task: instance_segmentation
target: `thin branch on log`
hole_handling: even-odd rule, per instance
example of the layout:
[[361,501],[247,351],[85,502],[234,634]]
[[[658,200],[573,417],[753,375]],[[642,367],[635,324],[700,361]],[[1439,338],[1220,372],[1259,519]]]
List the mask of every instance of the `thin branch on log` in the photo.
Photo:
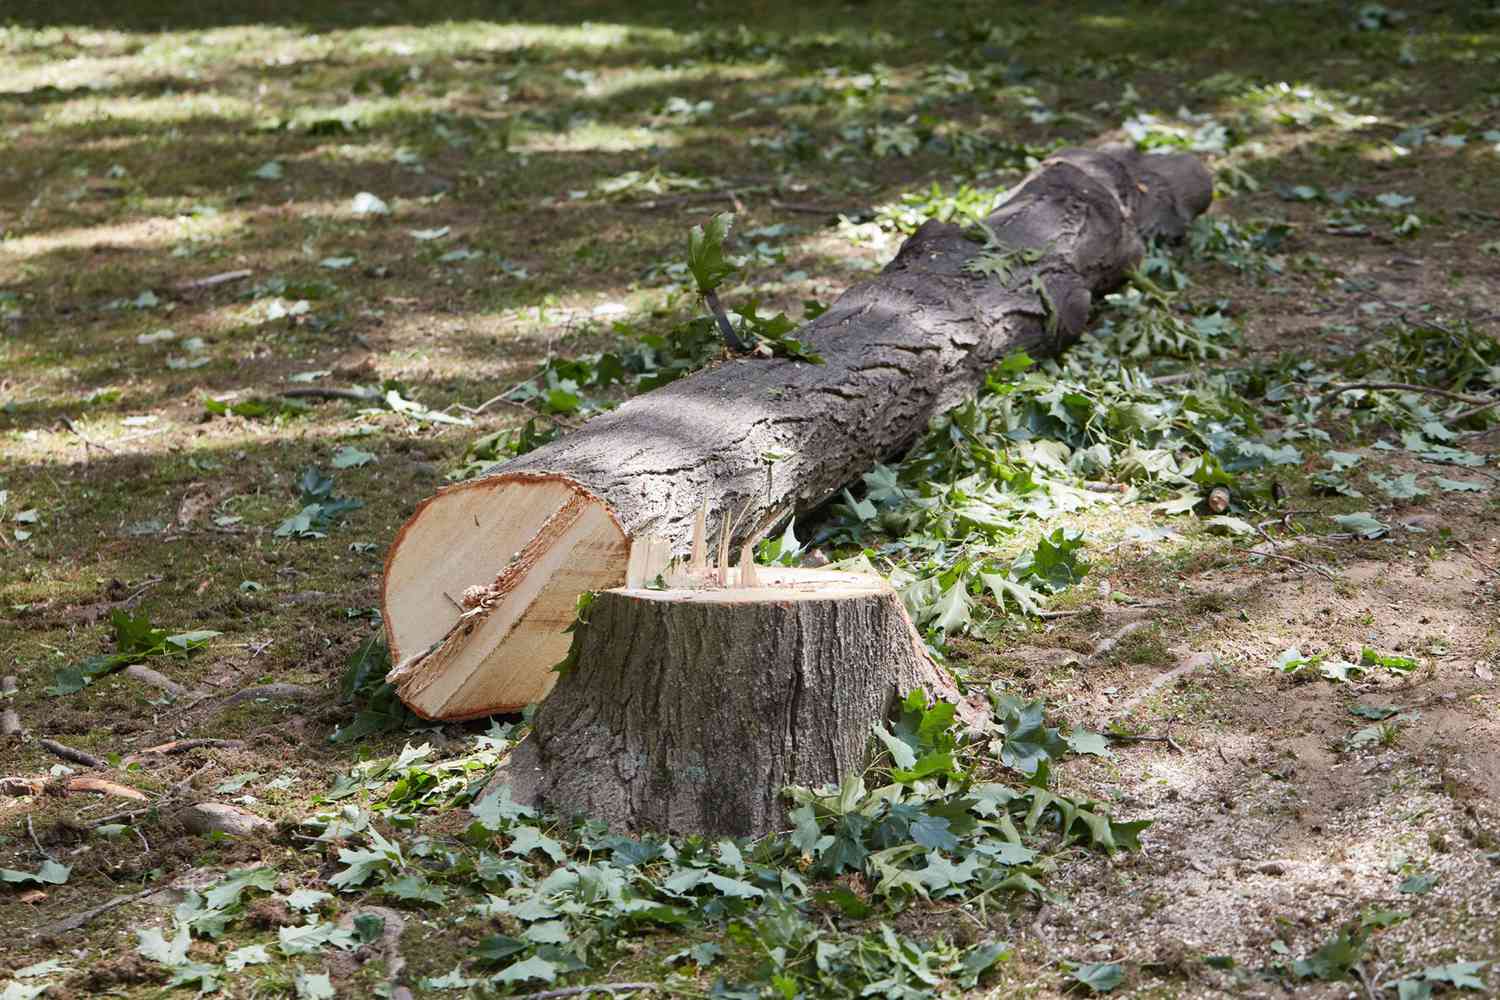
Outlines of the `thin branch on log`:
[[83,751],[73,748],[47,738],[37,739],[38,745],[59,757],[90,768],[103,768],[107,766],[107,762]]

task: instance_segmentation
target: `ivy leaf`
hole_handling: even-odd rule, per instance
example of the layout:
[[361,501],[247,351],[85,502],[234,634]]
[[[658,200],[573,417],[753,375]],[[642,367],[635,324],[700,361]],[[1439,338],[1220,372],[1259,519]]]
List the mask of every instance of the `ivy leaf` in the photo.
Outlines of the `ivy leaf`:
[[1106,757],[1111,757],[1112,753],[1109,748],[1107,737],[1099,733],[1087,730],[1074,730],[1064,737],[1069,749],[1074,753]]
[[934,816],[922,812],[909,826],[911,841],[933,850],[955,851],[960,845],[960,840],[949,831],[950,822],[947,818]]
[[1332,519],[1343,529],[1365,539],[1377,539],[1390,532],[1389,526],[1379,521],[1368,510],[1349,514],[1336,516]]
[[418,874],[409,874],[400,878],[385,882],[381,889],[384,893],[398,899],[437,904],[443,903],[447,897],[446,891]]
[[1034,775],[1041,764],[1061,756],[1066,746],[1057,728],[1044,726],[1043,703],[1040,699],[1027,703],[1000,694],[996,704],[998,720],[1005,735],[1000,751],[1001,763],[1026,775]]
[[376,454],[351,446],[343,446],[334,453],[331,460],[331,464],[334,468],[339,470],[366,465],[376,461]]
[[189,929],[186,924],[175,922],[175,933],[172,939],[167,939],[159,928],[138,929],[136,933],[138,938],[137,951],[143,958],[169,966],[177,966],[186,963],[191,938]]
[[1361,648],[1360,665],[1377,666],[1399,673],[1408,673],[1418,668],[1419,664],[1415,659],[1392,653],[1381,653],[1367,646]]
[[252,888],[270,891],[274,888],[277,877],[276,871],[268,866],[259,868],[235,870],[228,873],[225,879],[204,892],[204,902],[207,908],[213,910],[224,910],[236,904],[244,890]]
[[1123,982],[1124,976],[1122,967],[1117,963],[1078,963],[1073,970],[1073,979],[1085,986],[1092,992],[1099,993],[1111,991]]
[[1404,894],[1420,895],[1425,894],[1435,887],[1439,879],[1437,875],[1429,873],[1420,873],[1410,876],[1402,881],[1398,887],[1398,891]]
[[958,580],[945,590],[932,607],[929,622],[933,627],[943,631],[947,635],[954,635],[966,628],[972,619],[972,601],[962,580]]
[[336,993],[328,973],[311,973],[297,972],[294,978],[294,985],[297,997],[301,1000],[334,1000]]
[[494,964],[525,951],[528,947],[527,942],[502,934],[496,934],[484,938],[479,944],[475,952],[476,959],[483,963]]
[[706,229],[702,226],[694,226],[690,232],[689,241],[688,265],[701,295],[715,291],[735,269],[724,257],[724,243],[732,227],[735,217],[733,213],[719,213],[711,219]]
[[1040,539],[1032,552],[1023,554],[1013,565],[1014,577],[1024,582],[1035,579],[1040,586],[1055,593],[1082,581],[1090,566],[1078,554],[1084,543],[1082,534],[1061,527]]
[[549,984],[556,980],[560,966],[539,956],[532,957],[513,964],[494,976],[496,980],[503,983],[517,983],[532,980],[540,980]]
[[1424,979],[1435,982],[1447,982],[1457,988],[1479,990],[1485,989],[1486,983],[1476,975],[1488,963],[1481,961],[1477,962],[1457,962],[1446,965],[1426,968],[1421,974]]
[[470,813],[481,826],[488,831],[495,832],[502,830],[511,822],[518,819],[532,818],[537,815],[535,809],[529,806],[515,802],[510,786],[504,785],[495,792],[471,806]]
[[255,944],[242,947],[234,950],[225,955],[224,966],[226,971],[232,973],[240,971],[249,965],[270,963],[272,958],[265,945]]
[[20,884],[34,883],[40,885],[60,885],[66,882],[71,872],[71,868],[49,859],[43,862],[38,871],[34,874],[10,869],[0,869],[0,882]]
[[1416,482],[1416,476],[1412,473],[1406,473],[1394,479],[1389,479],[1376,473],[1369,473],[1369,480],[1391,498],[1400,500],[1409,499],[1427,495],[1427,491],[1419,487]]
[[882,722],[876,722],[873,726],[874,734],[886,747],[891,754],[893,764],[898,769],[904,770],[912,768],[915,764],[917,759],[913,748],[904,741],[891,733]]
[[1485,483],[1471,481],[1450,479],[1445,477],[1434,477],[1434,482],[1441,490],[1449,492],[1485,492],[1488,488]]
[[1008,575],[982,572],[980,578],[1002,609],[1006,606],[1006,599],[1009,599],[1021,614],[1036,616],[1041,610],[1042,595],[1032,588],[1011,579]]
[[820,856],[819,867],[830,874],[836,875],[846,870],[858,872],[863,870],[864,862],[870,854],[863,841],[864,835],[869,825],[869,818],[857,813],[849,813],[838,818],[832,833],[832,841]]
[[987,942],[975,946],[966,952],[960,964],[960,972],[957,978],[960,987],[970,989],[977,985],[979,979],[982,975],[1001,961],[1008,960],[1012,953],[1011,944],[1004,942]]
[[535,850],[540,850],[555,863],[560,864],[565,860],[565,854],[558,842],[542,833],[540,829],[527,825],[515,826],[511,831],[513,841],[506,847],[505,852],[523,857]]

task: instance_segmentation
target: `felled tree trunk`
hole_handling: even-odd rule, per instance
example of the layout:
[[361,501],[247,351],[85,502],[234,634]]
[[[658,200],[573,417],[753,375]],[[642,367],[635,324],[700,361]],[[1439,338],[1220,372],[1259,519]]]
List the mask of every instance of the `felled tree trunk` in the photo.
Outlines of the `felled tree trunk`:
[[607,590],[593,601],[573,646],[574,668],[564,673],[533,719],[533,733],[514,752],[497,781],[510,785],[514,798],[564,814],[603,820],[616,830],[756,836],[784,827],[782,791],[787,784],[835,784],[864,768],[871,723],[889,716],[899,696],[914,689],[956,701],[953,685],[929,660],[894,591],[879,577],[811,570],[761,568],[760,587]]
[[955,225],[927,222],[878,276],[850,290],[798,334],[826,363],[737,357],[635,399],[556,442],[429,498],[403,527],[387,559],[383,606],[398,693],[413,710],[430,718],[462,718],[515,709],[545,697],[553,682],[552,666],[565,656],[577,595],[624,584],[634,542],[653,537],[671,554],[685,551],[695,513],[708,504],[711,530],[732,513],[735,546],[779,509],[812,507],[877,463],[909,447],[934,417],[974,392],[994,365],[1011,352],[1056,353],[1084,330],[1094,296],[1116,287],[1141,259],[1145,237],[1178,236],[1211,199],[1211,177],[1192,156],[1070,150],[1048,159],[987,221],[998,246],[1015,250],[987,275],[964,267],[981,249]]

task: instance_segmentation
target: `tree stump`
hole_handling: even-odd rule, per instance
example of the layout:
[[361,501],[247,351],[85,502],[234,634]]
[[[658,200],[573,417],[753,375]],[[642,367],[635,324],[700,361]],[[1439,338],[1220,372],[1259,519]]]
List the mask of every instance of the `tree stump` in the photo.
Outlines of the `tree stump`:
[[819,570],[756,567],[760,586],[695,589],[620,588],[598,594],[575,635],[569,668],[534,715],[532,735],[517,748],[496,781],[510,784],[514,798],[567,814],[603,820],[618,831],[648,831],[753,837],[784,828],[783,787],[835,783],[865,767],[872,723],[889,717],[899,699],[916,687],[953,701],[959,697],[951,681],[931,662],[895,591],[879,577]]

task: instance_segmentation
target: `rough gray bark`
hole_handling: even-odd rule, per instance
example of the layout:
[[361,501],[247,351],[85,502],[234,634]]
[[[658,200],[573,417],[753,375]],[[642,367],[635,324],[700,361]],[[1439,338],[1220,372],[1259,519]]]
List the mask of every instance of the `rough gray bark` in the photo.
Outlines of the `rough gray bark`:
[[729,591],[730,599],[715,600],[712,592],[695,592],[694,599],[677,599],[682,592],[615,590],[598,595],[574,643],[578,662],[537,709],[533,734],[516,749],[498,781],[509,784],[515,798],[566,814],[605,820],[614,830],[756,836],[784,828],[785,814],[781,791],[785,786],[834,784],[865,767],[871,723],[889,716],[899,696],[916,688],[957,699],[956,691],[923,652],[894,591],[875,578],[848,577],[859,585],[795,599],[746,599],[757,591]]
[[[982,249],[954,225],[929,221],[910,238],[879,276],[853,288],[798,334],[826,363],[737,357],[628,402],[554,443],[491,469],[483,476],[443,491],[420,506],[393,545],[386,567],[384,611],[399,693],[415,711],[432,718],[461,718],[518,707],[547,695],[551,668],[567,646],[558,635],[577,592],[623,584],[629,542],[645,535],[660,536],[677,555],[686,551],[695,513],[707,502],[711,532],[724,512],[743,513],[731,544],[737,546],[771,511],[814,506],[873,466],[910,446],[933,418],[974,392],[995,364],[1015,350],[1052,355],[1081,335],[1095,295],[1115,288],[1142,257],[1146,237],[1178,237],[1211,200],[1212,178],[1194,156],[1114,151],[1068,150],[1048,159],[987,221],[1005,247],[1044,251],[1033,264],[1017,262],[1007,280],[972,273],[963,266]],[[557,542],[589,505],[605,509],[610,522]],[[458,600],[468,590],[483,591],[481,614]],[[533,565],[561,575],[537,588]],[[518,682],[487,685],[484,676],[499,670]],[[549,558],[563,543],[580,549],[575,558]],[[551,498],[531,511],[523,493],[532,491]]]
[[[962,266],[981,249],[958,226],[933,221],[920,227],[877,278],[854,287],[798,334],[826,363],[737,358],[637,398],[550,445],[486,470],[486,474],[561,473],[609,504],[627,537],[650,532],[681,548],[687,541],[693,516],[706,496],[716,511],[752,505],[744,532],[763,514],[791,503],[808,508],[913,442],[932,419],[975,392],[994,365],[1015,350],[1054,355],[1084,331],[1095,295],[1116,288],[1143,257],[1144,237],[1179,236],[1211,200],[1212,178],[1196,158],[1184,154],[1149,156],[1130,150],[1067,150],[1049,159],[987,221],[1003,245],[1049,251],[1037,264],[1018,266],[1007,283],[967,272]],[[773,465],[769,491],[765,454],[789,455]],[[1032,285],[1035,278],[1045,287],[1055,312]]]

